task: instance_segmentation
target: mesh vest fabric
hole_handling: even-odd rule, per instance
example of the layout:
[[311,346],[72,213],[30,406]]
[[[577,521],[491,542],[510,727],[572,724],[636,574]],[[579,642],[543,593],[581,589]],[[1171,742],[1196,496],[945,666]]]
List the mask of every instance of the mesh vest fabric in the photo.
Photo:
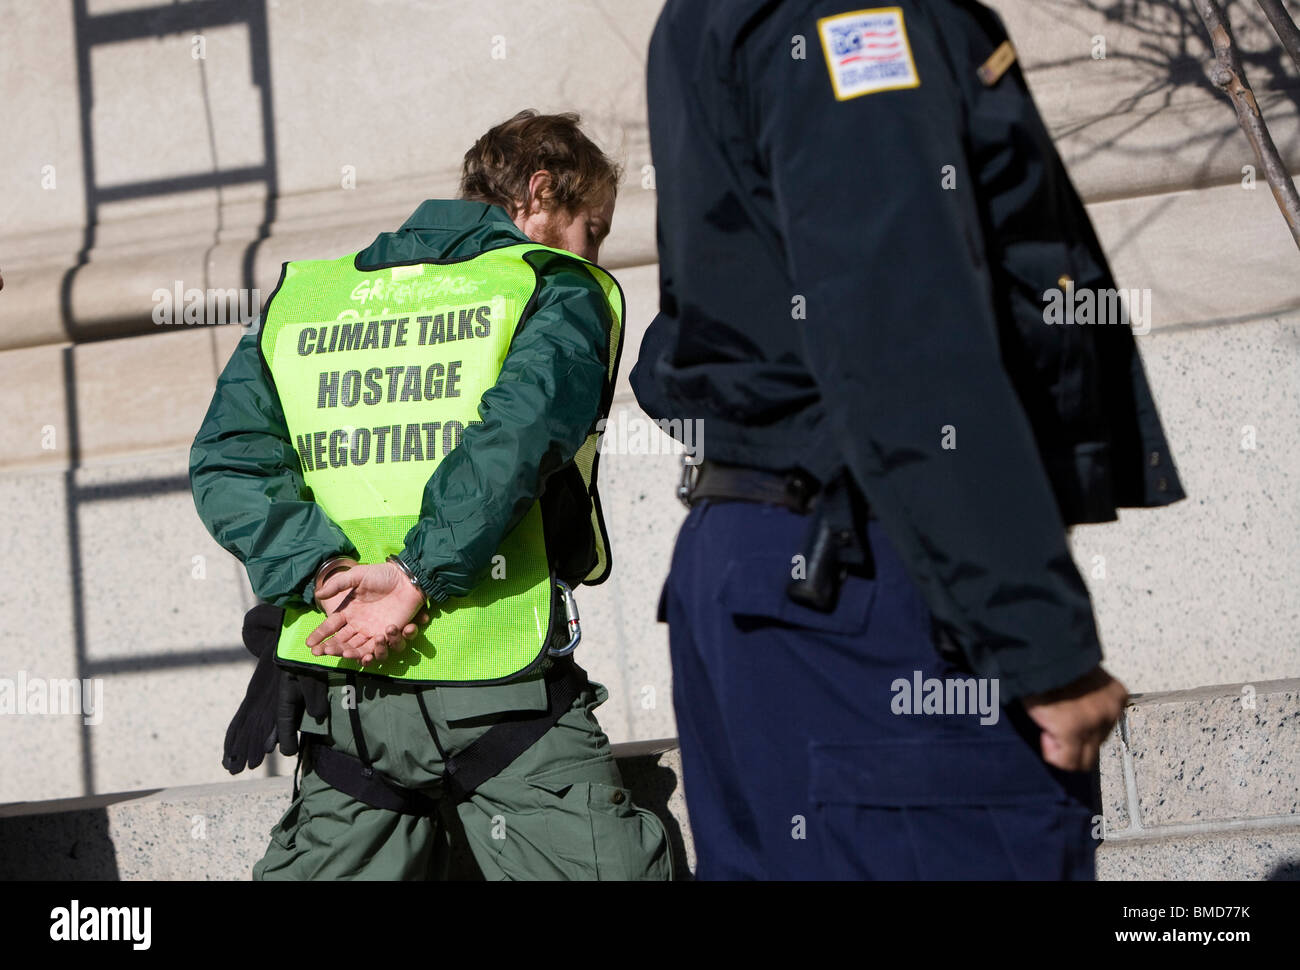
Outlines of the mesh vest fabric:
[[[406,534],[419,519],[425,484],[444,457],[458,445],[464,429],[478,422],[479,399],[496,381],[514,335],[537,289],[539,275],[529,260],[547,253],[546,247],[524,244],[487,251],[469,259],[443,263],[421,262],[360,271],[352,254],[335,260],[290,262],[264,313],[261,344],[311,496],[354,542],[363,563],[379,562],[402,549]],[[431,624],[400,654],[363,668],[355,661],[311,654],[304,641],[323,617],[316,610],[287,610],[276,656],[282,664],[364,671],[369,675],[430,684],[492,683],[507,680],[535,667],[542,657],[553,621],[552,577],[544,539],[540,503],[536,503],[501,543],[490,574],[467,595],[433,606]],[[599,583],[609,571],[608,546],[594,486],[600,435],[591,434],[573,459],[591,495],[598,561],[585,580]],[[583,263],[606,295],[612,332],[601,418],[608,409],[621,343],[623,303],[616,281],[594,264]]]

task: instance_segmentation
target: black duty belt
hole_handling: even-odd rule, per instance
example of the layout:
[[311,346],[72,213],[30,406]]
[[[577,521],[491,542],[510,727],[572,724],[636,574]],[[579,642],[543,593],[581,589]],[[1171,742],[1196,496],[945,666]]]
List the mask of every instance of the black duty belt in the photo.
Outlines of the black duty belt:
[[776,472],[703,460],[697,465],[684,462],[678,496],[689,508],[702,499],[745,501],[781,505],[801,515],[809,512],[811,500],[819,491],[819,482],[804,471]]
[[874,517],[866,499],[854,486],[847,469],[841,469],[825,486],[800,470],[777,472],[703,461],[697,465],[684,460],[678,496],[689,508],[702,499],[767,503],[786,507],[801,515],[811,513],[803,551],[804,574],[794,576],[786,591],[792,601],[827,614],[835,609],[843,580],[850,570],[867,577],[875,576],[874,564],[867,535],[867,520]]

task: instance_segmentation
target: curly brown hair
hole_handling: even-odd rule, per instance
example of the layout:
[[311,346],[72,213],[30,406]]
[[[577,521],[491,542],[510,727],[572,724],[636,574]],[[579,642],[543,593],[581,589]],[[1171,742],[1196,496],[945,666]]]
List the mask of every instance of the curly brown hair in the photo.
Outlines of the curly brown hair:
[[529,108],[484,133],[464,156],[460,193],[462,199],[499,205],[512,216],[529,198],[529,181],[533,173],[543,169],[553,176],[549,193],[538,198],[545,210],[556,206],[573,213],[588,206],[600,207],[615,197],[622,170],[579,129],[580,115],[573,113],[543,115]]

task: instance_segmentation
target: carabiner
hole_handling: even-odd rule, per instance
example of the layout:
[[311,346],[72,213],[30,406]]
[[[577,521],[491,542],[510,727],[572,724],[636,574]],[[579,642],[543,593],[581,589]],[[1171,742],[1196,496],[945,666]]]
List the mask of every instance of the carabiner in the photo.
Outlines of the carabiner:
[[570,635],[570,639],[566,646],[559,648],[548,648],[548,655],[555,657],[569,656],[577,647],[581,639],[581,629],[579,615],[571,587],[563,581],[557,579],[554,584],[562,593],[564,603],[567,625]]

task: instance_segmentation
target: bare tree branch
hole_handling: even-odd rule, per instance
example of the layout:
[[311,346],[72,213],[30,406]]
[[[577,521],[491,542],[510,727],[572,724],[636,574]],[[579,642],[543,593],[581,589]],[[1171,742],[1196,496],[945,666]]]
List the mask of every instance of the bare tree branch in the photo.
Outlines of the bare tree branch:
[[1232,40],[1226,18],[1217,0],[1196,0],[1196,7],[1209,33],[1216,58],[1210,70],[1210,80],[1227,93],[1235,108],[1239,122],[1248,139],[1296,244],[1300,249],[1300,198],[1290,174],[1278,151],[1249,86]]
[[1280,0],[1257,0],[1260,6],[1282,42],[1283,46],[1288,52],[1298,68],[1300,68],[1300,30]]

